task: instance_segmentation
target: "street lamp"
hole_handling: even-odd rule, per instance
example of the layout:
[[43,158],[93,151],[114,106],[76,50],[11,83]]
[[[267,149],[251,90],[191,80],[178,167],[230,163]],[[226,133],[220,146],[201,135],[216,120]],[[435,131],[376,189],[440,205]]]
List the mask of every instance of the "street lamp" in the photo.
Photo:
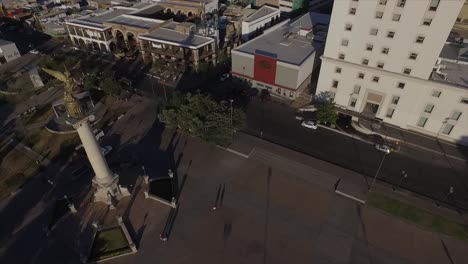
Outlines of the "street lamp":
[[387,153],[384,153],[384,155],[381,161],[377,171],[371,183],[368,188],[369,191],[371,191],[371,189],[380,171],[384,161],[387,155]]
[[232,99],[230,99],[230,120],[231,128],[232,130],[233,122],[233,105],[232,105],[234,100]]
[[407,172],[404,169],[401,173],[402,176],[401,177],[398,185],[397,186],[397,187],[394,186],[392,187],[393,191],[396,191],[397,188],[401,188],[400,187],[404,179],[406,179],[408,176]]

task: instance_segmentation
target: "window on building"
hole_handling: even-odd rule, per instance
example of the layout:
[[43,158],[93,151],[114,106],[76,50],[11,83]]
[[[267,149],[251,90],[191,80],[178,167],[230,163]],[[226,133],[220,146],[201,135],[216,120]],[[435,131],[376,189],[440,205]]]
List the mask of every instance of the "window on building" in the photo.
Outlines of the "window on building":
[[349,42],[349,40],[347,39],[342,39],[341,41],[341,45],[344,46],[348,46]]
[[350,106],[351,107],[355,107],[356,106],[357,98],[351,98],[350,103],[349,107]]
[[264,87],[264,85],[262,83],[256,82],[256,85],[259,87]]
[[430,1],[429,10],[432,11],[436,11],[438,7],[440,0],[432,0]]
[[364,79],[365,75],[364,73],[358,73],[358,78],[360,79]]
[[393,108],[389,108],[387,111],[386,116],[388,118],[392,118],[392,117],[394,113],[394,109]]
[[389,52],[389,48],[385,47],[382,48],[382,53],[384,54],[388,54]]
[[345,54],[341,53],[340,53],[338,57],[339,59],[344,60],[345,58]]
[[426,104],[424,111],[424,112],[428,113],[432,113],[434,106],[433,104]]
[[397,7],[399,7],[403,8],[405,6],[406,2],[406,0],[398,0],[397,3]]
[[400,97],[398,96],[393,96],[391,102],[391,104],[397,105],[399,101]]
[[379,0],[379,4],[382,5],[386,5],[387,1],[388,0]]
[[394,21],[400,21],[401,15],[399,14],[393,14],[392,19]]
[[411,52],[408,58],[412,60],[416,60],[416,59],[418,55],[417,53],[413,52]]
[[373,49],[373,44],[366,44],[366,50],[368,51],[372,51]]
[[439,98],[441,94],[441,91],[436,90],[432,92],[432,96],[435,97]]
[[351,31],[352,29],[352,25],[350,24],[346,24],[345,27],[346,32],[347,31]]
[[377,62],[377,68],[383,69],[384,67],[384,63],[382,62]]
[[422,127],[424,127],[428,119],[425,117],[420,117],[417,123],[417,126]]
[[356,8],[350,8],[349,11],[350,16],[351,15],[355,15],[356,13]]
[[462,99],[461,97],[460,103],[464,104],[468,104],[468,98],[464,97]]
[[387,33],[387,37],[390,38],[392,38],[393,40],[395,33],[394,31],[390,31]]
[[449,118],[453,120],[459,120],[460,117],[462,113],[459,111],[456,111],[452,112],[452,113]]
[[403,73],[409,75],[411,73],[411,69],[409,68],[404,68]]
[[422,24],[426,26],[430,26],[432,22],[432,19],[430,18],[425,18],[424,17],[423,22]]
[[336,94],[335,92],[330,91],[329,94],[329,99],[330,101],[334,101]]
[[372,82],[377,82],[378,83],[380,78],[377,76],[373,76],[372,80],[374,81]]
[[376,12],[375,17],[375,18],[380,19],[382,19],[383,15],[383,12]]
[[361,86],[359,85],[355,85],[353,89],[353,93],[355,94],[359,94],[360,92]]
[[374,35],[374,36],[378,34],[378,29],[376,28],[372,28],[370,31],[370,35]]
[[367,59],[363,59],[362,62],[363,65],[368,65],[369,64],[369,60]]
[[332,85],[333,88],[337,88],[339,83],[339,81],[335,80],[333,80]]
[[454,125],[452,124],[446,123],[446,125],[445,123],[441,132],[442,133],[448,135],[450,134],[454,127]]
[[340,67],[336,67],[335,69],[335,73],[341,73],[342,72],[342,68]]
[[405,85],[406,84],[402,82],[398,82],[397,87],[397,88],[404,89]]
[[424,36],[417,36],[416,41],[416,43],[418,43],[422,44],[424,42],[425,38]]

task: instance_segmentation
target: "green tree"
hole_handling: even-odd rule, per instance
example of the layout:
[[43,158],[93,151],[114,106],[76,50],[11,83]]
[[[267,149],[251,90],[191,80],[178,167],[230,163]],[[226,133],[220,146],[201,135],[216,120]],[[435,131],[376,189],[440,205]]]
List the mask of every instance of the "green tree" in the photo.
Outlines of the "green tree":
[[332,101],[328,100],[327,100],[316,104],[316,106],[317,110],[316,115],[318,121],[325,124],[335,125],[338,116],[335,105]]
[[112,96],[116,96],[120,95],[122,89],[122,85],[119,81],[115,80],[112,76],[107,76],[105,77],[104,77],[100,84],[101,89],[108,95]]
[[243,111],[237,108],[232,108],[232,127],[231,124],[231,111],[230,104],[224,101],[219,103],[213,100],[209,96],[198,94],[194,95],[188,94],[184,97],[176,96],[168,104],[159,116],[160,120],[170,127],[177,128],[184,132],[203,139],[204,141],[220,145],[227,145],[232,139],[233,132],[242,128],[245,124],[245,115]]
[[86,90],[96,89],[98,85],[98,79],[96,75],[94,74],[89,74],[85,76],[83,80],[83,88]]

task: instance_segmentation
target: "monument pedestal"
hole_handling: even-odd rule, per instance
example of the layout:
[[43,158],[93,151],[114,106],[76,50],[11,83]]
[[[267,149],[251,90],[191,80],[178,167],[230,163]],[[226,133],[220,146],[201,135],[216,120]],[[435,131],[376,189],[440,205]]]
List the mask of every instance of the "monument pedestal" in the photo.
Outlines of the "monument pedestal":
[[96,188],[94,195],[94,202],[103,202],[109,205],[113,205],[115,201],[119,201],[122,197],[130,195],[128,189],[123,187],[118,184],[119,180],[119,176],[114,173],[114,178],[110,182],[106,183],[100,183],[93,177],[92,184],[94,188]]

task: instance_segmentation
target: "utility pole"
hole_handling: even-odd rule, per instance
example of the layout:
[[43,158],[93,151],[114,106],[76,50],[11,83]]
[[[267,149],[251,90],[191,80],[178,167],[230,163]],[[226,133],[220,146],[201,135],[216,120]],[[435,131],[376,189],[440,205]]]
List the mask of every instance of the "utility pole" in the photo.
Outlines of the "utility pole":
[[384,161],[387,155],[386,153],[385,153],[381,161],[377,171],[368,189],[370,192],[371,190],[371,189],[380,171]]

